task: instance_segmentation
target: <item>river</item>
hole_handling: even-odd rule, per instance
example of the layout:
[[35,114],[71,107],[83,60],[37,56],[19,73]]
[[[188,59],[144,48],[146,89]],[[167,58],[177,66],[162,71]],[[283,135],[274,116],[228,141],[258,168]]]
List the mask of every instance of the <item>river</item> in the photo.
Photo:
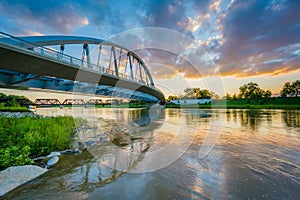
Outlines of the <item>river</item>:
[[94,135],[98,142],[100,134],[119,134],[114,142],[102,142],[87,147],[88,150],[78,155],[65,155],[55,167],[45,174],[7,194],[3,199],[170,199],[299,199],[300,195],[300,110],[224,110],[220,109],[210,110],[177,109],[153,110],[147,111],[139,109],[111,109],[107,108],[97,109],[88,108],[64,109],[45,109],[36,110],[40,114],[53,116],[60,115],[69,115],[80,116],[88,119],[93,128],[89,131],[81,132],[78,138],[86,141]]

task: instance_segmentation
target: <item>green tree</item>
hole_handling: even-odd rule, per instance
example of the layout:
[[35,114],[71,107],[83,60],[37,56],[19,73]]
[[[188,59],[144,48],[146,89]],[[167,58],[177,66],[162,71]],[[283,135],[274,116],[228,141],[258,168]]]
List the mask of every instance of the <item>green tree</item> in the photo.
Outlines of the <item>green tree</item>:
[[239,98],[237,96],[235,92],[232,98],[235,100]]
[[259,87],[257,83],[251,82],[247,84],[245,84],[238,89],[240,90],[239,97],[242,98],[249,98],[254,99],[261,98],[263,95],[264,91]]
[[167,101],[176,100],[178,100],[178,97],[173,95],[171,97],[170,95],[167,99]]
[[200,93],[199,98],[209,98],[211,96],[211,92],[209,90],[205,89],[204,90],[200,90]]
[[296,80],[298,81],[290,82],[286,82],[283,86],[281,92],[280,92],[282,97],[286,97],[288,95],[296,97],[300,94],[300,80]]
[[219,99],[220,98],[219,95],[218,96],[215,92],[211,91],[209,92],[210,94],[210,98],[213,99]]
[[20,107],[20,104],[15,100],[17,99],[13,97],[12,99],[4,104],[5,107]]
[[216,99],[220,98],[219,97],[217,94],[212,91],[210,91],[207,89],[202,89],[202,90],[199,88],[186,88],[184,91],[184,95],[180,96],[183,98],[198,98],[196,99],[203,98],[211,98],[209,97]]
[[266,98],[270,98],[272,96],[272,92],[269,90],[267,90],[263,92],[263,97]]
[[291,84],[291,94],[290,92],[291,96],[299,97],[298,96],[300,93],[300,80],[298,80],[294,82]]
[[282,90],[280,92],[282,97],[285,97],[291,93],[291,86],[290,82],[286,82],[283,86]]
[[187,88],[184,90],[184,94],[183,97],[186,98],[196,98],[196,96],[194,88]]
[[231,100],[232,98],[230,94],[228,92],[225,97],[225,99]]

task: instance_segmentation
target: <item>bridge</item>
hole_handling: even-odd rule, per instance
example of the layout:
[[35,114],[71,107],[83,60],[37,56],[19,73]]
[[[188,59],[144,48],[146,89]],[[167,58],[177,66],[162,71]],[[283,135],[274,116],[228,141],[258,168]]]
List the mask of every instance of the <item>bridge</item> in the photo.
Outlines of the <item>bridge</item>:
[[[32,101],[28,99],[24,98],[15,98],[16,102],[18,103],[22,106],[31,106],[29,105],[36,106],[52,106],[71,105],[84,105],[82,106],[91,105],[103,105],[101,106],[108,105],[120,105],[120,103],[124,101],[117,99],[105,99],[107,100],[101,99],[92,99],[86,100],[73,98],[71,99],[64,99],[63,101],[59,101],[59,100],[54,98],[52,99],[43,99],[39,98]],[[12,98],[0,98],[0,103],[6,103],[12,100]],[[130,104],[131,102],[132,101],[128,102]]]
[[[17,37],[1,32],[0,33],[0,84],[11,86],[21,86],[62,91],[124,98],[154,102],[164,101],[165,97],[159,89],[155,87],[151,74],[148,68],[141,58],[134,52],[126,48],[110,42],[95,38],[74,36],[37,36]],[[64,53],[66,48],[75,44],[82,46],[82,53],[81,58],[75,57]],[[96,46],[93,52],[89,49],[92,45]],[[59,50],[54,49],[59,45]]]

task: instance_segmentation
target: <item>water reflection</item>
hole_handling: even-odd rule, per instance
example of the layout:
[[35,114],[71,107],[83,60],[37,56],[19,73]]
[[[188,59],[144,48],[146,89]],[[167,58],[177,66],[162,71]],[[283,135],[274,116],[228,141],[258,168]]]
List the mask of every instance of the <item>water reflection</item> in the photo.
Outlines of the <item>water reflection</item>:
[[291,110],[287,110],[287,111],[282,112],[282,116],[283,120],[285,123],[287,127],[298,128],[300,127],[300,111]]
[[[300,195],[300,142],[299,111],[267,110],[208,110],[168,109],[154,121],[150,112],[137,109],[100,109],[96,111],[94,123],[95,127],[85,133],[88,141],[93,138],[97,140],[98,134],[106,134],[111,138],[111,142],[98,143],[90,147],[89,150],[80,155],[72,155],[64,157],[50,172],[10,193],[6,199],[55,199],[59,198],[74,199],[264,199],[297,199]],[[207,136],[220,129],[214,122],[224,120],[220,137],[217,138],[214,148],[206,157],[200,159],[198,153]],[[170,163],[163,168],[145,173],[132,173],[144,167],[162,164],[166,160]],[[111,130],[120,139],[113,143],[114,136],[110,134]],[[174,159],[170,159],[173,155],[179,156]],[[154,156],[156,152],[159,156]]]
[[233,122],[237,123],[239,120],[240,125],[244,127],[249,127],[253,130],[257,130],[261,125],[263,123],[267,123],[265,124],[271,125],[274,120],[276,120],[275,118],[281,117],[280,116],[280,115],[285,113],[278,110],[269,110],[249,109],[251,110],[245,109],[247,110],[239,109],[230,109],[226,111],[226,118],[227,122]]
[[133,125],[141,127],[144,127],[148,125],[152,122],[159,120],[163,120],[165,118],[165,114],[164,110],[160,107],[155,107],[157,108],[145,109],[130,110],[129,113],[128,117],[130,122],[133,122]]
[[254,130],[256,130],[259,126],[261,122],[262,118],[261,120],[260,111],[258,110],[242,110],[244,111],[240,111],[239,114],[240,122],[242,126],[249,126]]

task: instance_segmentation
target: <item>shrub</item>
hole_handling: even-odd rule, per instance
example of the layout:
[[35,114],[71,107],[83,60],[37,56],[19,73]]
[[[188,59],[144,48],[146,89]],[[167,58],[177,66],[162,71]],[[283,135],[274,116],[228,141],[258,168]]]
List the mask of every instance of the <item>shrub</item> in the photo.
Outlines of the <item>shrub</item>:
[[0,169],[3,169],[9,166],[29,164],[32,163],[30,157],[44,156],[56,150],[62,150],[70,148],[73,134],[74,134],[74,129],[87,122],[80,119],[75,120],[71,117],[48,117],[44,118],[36,117],[27,117],[15,118],[1,117],[0,120],[1,125],[0,130]]

